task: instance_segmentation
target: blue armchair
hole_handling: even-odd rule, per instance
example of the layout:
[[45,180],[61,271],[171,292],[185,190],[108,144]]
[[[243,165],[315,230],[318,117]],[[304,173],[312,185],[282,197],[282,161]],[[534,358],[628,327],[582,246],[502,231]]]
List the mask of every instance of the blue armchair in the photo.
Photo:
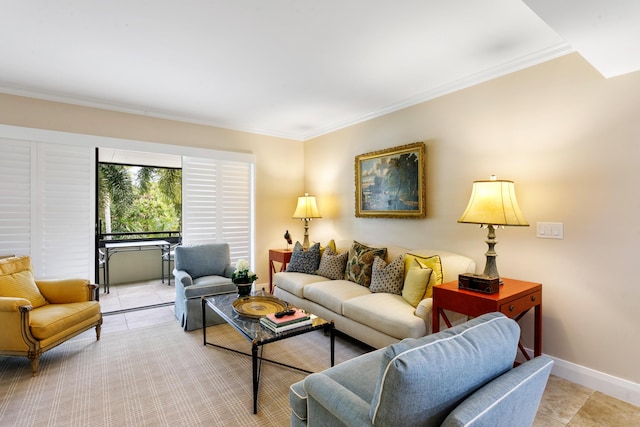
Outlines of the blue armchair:
[[[201,297],[205,296],[238,292],[230,277],[235,268],[230,265],[230,252],[228,243],[212,243],[188,246],[176,246],[175,251],[175,267],[174,271],[176,295],[175,304],[175,314],[184,330],[191,330],[203,328],[201,301]],[[218,324],[224,321],[212,311],[207,313],[207,326]]]
[[291,426],[409,426],[529,426],[533,423],[553,362],[549,357],[541,356],[513,368],[520,331],[518,324],[500,313],[490,313],[439,333],[416,339],[408,339],[353,359],[319,373],[309,375],[306,379],[292,385],[290,390]]

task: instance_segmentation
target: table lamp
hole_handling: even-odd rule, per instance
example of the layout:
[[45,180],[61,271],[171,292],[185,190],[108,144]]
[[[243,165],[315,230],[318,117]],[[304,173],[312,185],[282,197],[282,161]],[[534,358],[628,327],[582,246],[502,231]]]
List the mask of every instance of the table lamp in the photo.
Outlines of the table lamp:
[[309,223],[313,218],[322,218],[318,210],[315,196],[311,196],[307,193],[304,194],[306,195],[298,197],[298,201],[296,209],[293,215],[293,218],[301,219],[304,223],[304,237],[303,248],[308,249],[310,245],[309,242],[309,237],[308,233]]
[[518,205],[513,181],[503,180],[497,180],[493,174],[489,180],[474,181],[471,196],[467,207],[458,221],[460,223],[467,223],[480,224],[481,228],[488,227],[488,236],[486,241],[488,248],[486,254],[486,263],[483,275],[493,278],[499,278],[496,262],[497,253],[494,248],[497,242],[495,238],[495,230],[497,226],[529,226],[523,216]]

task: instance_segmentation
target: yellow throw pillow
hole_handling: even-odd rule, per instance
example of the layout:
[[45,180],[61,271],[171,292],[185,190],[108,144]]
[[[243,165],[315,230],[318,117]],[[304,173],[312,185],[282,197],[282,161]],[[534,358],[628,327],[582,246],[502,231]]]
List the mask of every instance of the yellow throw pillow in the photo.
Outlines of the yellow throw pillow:
[[437,255],[426,257],[414,254],[408,253],[405,256],[405,277],[408,272],[409,268],[413,267],[413,261],[417,260],[424,265],[432,269],[433,273],[430,278],[425,298],[431,297],[432,287],[443,283],[443,271],[440,257]]
[[47,302],[40,292],[35,282],[31,268],[31,262],[30,257],[26,256],[0,259],[0,296],[22,298],[29,300],[33,307],[37,308],[47,304]]
[[405,277],[404,284],[402,291],[402,297],[413,306],[416,307],[425,296],[431,278],[433,270],[418,261],[414,259],[413,261],[413,265],[409,268]]

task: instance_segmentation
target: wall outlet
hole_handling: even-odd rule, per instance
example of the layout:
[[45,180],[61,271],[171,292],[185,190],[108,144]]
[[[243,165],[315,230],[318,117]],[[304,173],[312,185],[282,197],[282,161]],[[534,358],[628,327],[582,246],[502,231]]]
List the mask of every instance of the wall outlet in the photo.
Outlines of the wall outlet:
[[564,239],[563,223],[555,222],[537,222],[537,232],[536,237],[540,238],[557,239]]

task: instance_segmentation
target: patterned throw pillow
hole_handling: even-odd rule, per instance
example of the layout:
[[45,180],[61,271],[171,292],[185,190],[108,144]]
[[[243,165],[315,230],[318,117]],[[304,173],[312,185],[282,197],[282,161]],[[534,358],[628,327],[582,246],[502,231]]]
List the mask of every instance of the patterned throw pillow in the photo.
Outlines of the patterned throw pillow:
[[378,256],[375,257],[372,267],[372,274],[371,283],[369,288],[371,292],[377,293],[381,292],[382,293],[401,294],[404,281],[404,255],[401,255],[387,265],[383,259]]
[[359,284],[366,287],[369,287],[371,280],[372,265],[376,255],[382,258],[386,258],[387,248],[372,248],[356,241],[354,241],[352,246],[349,251],[349,254],[345,272],[345,279]]
[[321,257],[319,267],[315,274],[323,276],[332,280],[344,279],[344,275],[348,252],[344,252],[338,255],[330,246],[327,246],[324,251]]
[[311,246],[305,251],[302,245],[297,240],[293,250],[290,262],[285,270],[288,272],[298,272],[310,274],[314,274],[318,268],[320,259],[320,244],[318,243]]

